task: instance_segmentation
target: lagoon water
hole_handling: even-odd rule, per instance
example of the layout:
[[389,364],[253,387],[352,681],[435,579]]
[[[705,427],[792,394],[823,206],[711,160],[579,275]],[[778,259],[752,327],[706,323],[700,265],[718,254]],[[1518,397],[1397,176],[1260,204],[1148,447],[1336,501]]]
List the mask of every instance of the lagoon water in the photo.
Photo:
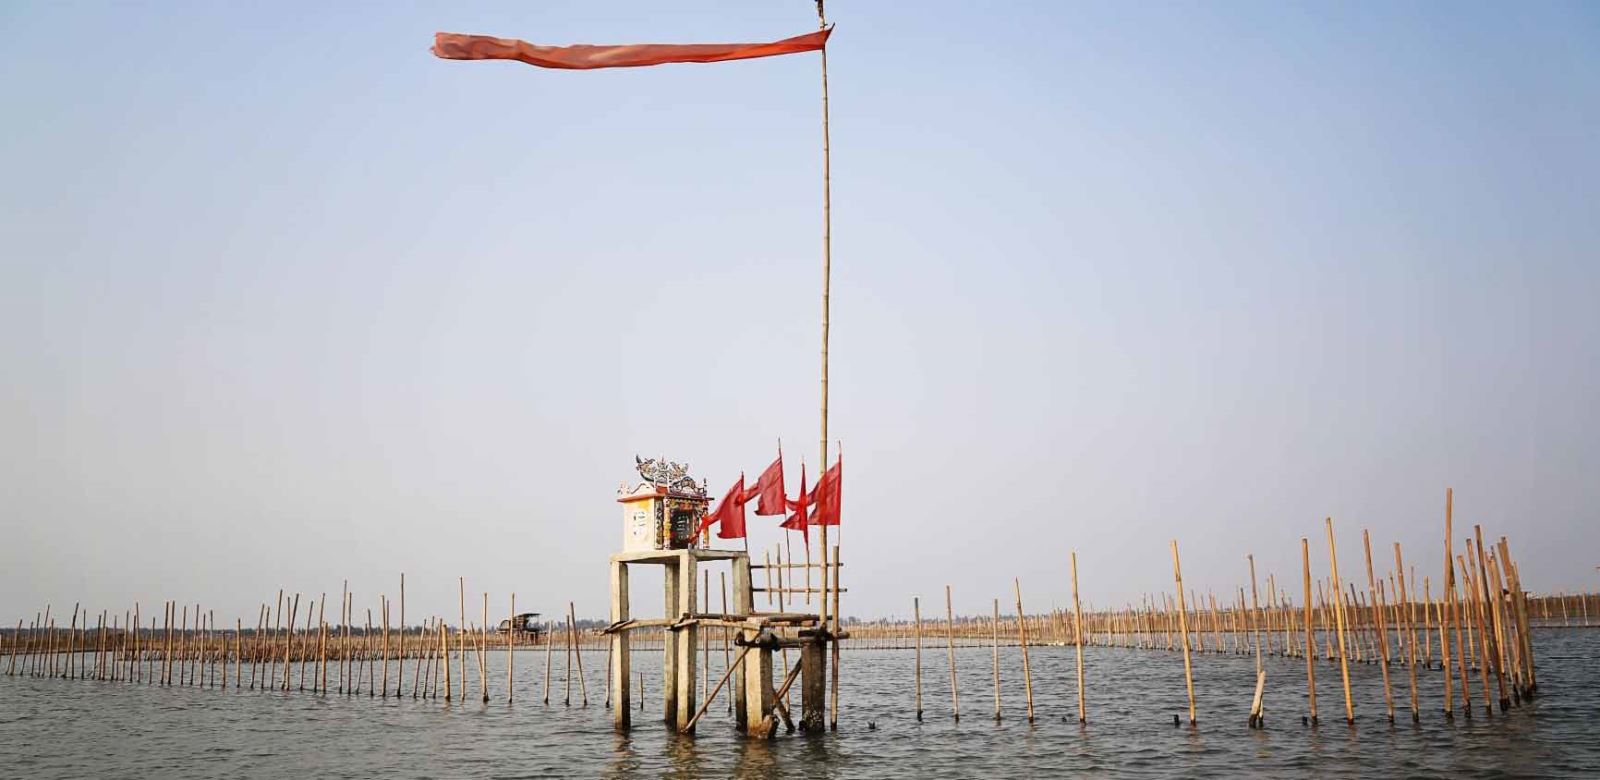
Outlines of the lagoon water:
[[[571,706],[563,705],[562,657],[557,652],[550,705],[543,704],[543,653],[517,653],[514,703],[504,701],[504,654],[490,653],[490,704],[413,700],[408,693],[399,699],[149,686],[0,676],[0,778],[319,778],[754,777],[776,776],[933,778],[1055,776],[1086,772],[1109,777],[1284,776],[1353,777],[1600,777],[1600,631],[1576,629],[1537,632],[1541,696],[1504,714],[1483,716],[1480,684],[1474,676],[1475,718],[1446,721],[1440,712],[1442,672],[1419,672],[1422,718],[1414,725],[1408,713],[1408,678],[1403,665],[1391,668],[1398,716],[1391,726],[1385,716],[1379,666],[1351,665],[1358,724],[1345,725],[1337,664],[1317,662],[1320,726],[1305,727],[1305,664],[1297,659],[1269,658],[1265,730],[1245,726],[1255,671],[1252,657],[1198,654],[1194,662],[1200,726],[1173,727],[1173,715],[1186,712],[1181,656],[1174,653],[1105,648],[1086,650],[1088,725],[1077,724],[1072,648],[1031,647],[1036,719],[1026,721],[1020,651],[1002,647],[1002,721],[995,722],[990,649],[957,649],[961,721],[954,722],[944,647],[931,643],[924,652],[924,719],[914,715],[913,650],[846,651],[839,731],[823,735],[782,734],[770,742],[749,741],[735,734],[720,699],[692,738],[675,736],[659,718],[659,655],[636,651],[634,669],[646,672],[645,706],[628,736],[613,732],[604,702],[603,652],[584,654],[590,705],[584,708],[574,681]],[[712,683],[722,664],[716,653]]]

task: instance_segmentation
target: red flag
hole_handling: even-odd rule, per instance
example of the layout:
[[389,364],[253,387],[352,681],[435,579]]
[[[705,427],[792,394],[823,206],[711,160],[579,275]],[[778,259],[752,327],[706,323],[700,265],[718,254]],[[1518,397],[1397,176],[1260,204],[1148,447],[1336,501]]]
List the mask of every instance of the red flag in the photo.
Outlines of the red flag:
[[722,539],[734,539],[746,537],[745,498],[745,479],[742,472],[740,478],[730,490],[719,506],[719,522],[717,536]]
[[744,477],[742,473],[737,482],[733,485],[714,511],[708,513],[703,519],[695,535],[697,537],[714,523],[718,525],[718,538],[729,539],[745,537],[744,496],[745,492]]
[[438,32],[431,50],[439,58],[461,60],[515,60],[539,67],[582,70],[603,68],[648,66],[668,63],[715,62],[757,58],[822,50],[831,32],[830,28],[769,43],[656,44],[543,46],[519,40],[467,34]]
[[754,513],[759,516],[785,515],[786,509],[786,497],[781,448],[778,457],[760,476],[756,484],[751,490],[752,496],[758,498],[758,505]]
[[791,530],[801,530],[807,546],[809,543],[809,535],[806,510],[809,498],[806,488],[806,476],[804,463],[803,462],[799,495],[795,501],[786,501],[786,505],[795,511],[779,526]]
[[840,505],[842,474],[842,455],[832,467],[828,469],[819,481],[812,497],[816,507],[810,518],[810,524],[831,526],[840,524]]

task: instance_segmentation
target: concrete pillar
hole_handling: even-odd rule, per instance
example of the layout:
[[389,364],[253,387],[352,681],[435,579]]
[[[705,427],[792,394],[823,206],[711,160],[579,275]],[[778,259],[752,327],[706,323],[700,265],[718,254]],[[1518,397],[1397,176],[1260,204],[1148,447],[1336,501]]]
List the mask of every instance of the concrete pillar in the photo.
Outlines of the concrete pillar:
[[[748,557],[740,557],[732,560],[733,576],[733,611],[740,616],[748,616],[752,610],[751,571]],[[736,666],[733,684],[736,726],[741,731],[747,729],[746,683],[745,664],[741,663]],[[749,637],[754,634],[741,631],[740,636]]]
[[[756,647],[747,652],[743,664],[745,682],[744,691],[744,729],[748,735],[767,739],[773,732],[772,711],[774,695],[772,683],[772,651],[765,647]],[[741,633],[748,640],[756,640],[758,632],[748,628]]]
[[[619,631],[611,636],[612,649],[610,670],[613,705],[613,719],[615,727],[622,730],[629,728],[631,721],[631,665],[629,636],[627,631]],[[628,565],[614,560],[611,565],[611,605],[610,616],[613,624],[629,619],[629,578]]]
[[[693,717],[697,707],[698,641],[700,630],[697,625],[689,625],[676,631],[677,661],[677,704],[675,726],[681,733]],[[699,582],[696,557],[693,552],[687,550],[682,553],[678,567],[679,585],[678,589],[679,605],[672,614],[680,617],[697,612]]]
[[827,644],[819,640],[807,642],[801,649],[801,715],[799,727],[802,731],[822,732],[825,727],[827,667]]
[[[670,725],[676,723],[678,707],[678,662],[679,656],[676,645],[676,633],[669,630],[663,630],[663,678],[662,682],[663,700],[663,718]],[[664,563],[664,616],[670,620],[679,616],[680,590],[679,566],[677,561]]]

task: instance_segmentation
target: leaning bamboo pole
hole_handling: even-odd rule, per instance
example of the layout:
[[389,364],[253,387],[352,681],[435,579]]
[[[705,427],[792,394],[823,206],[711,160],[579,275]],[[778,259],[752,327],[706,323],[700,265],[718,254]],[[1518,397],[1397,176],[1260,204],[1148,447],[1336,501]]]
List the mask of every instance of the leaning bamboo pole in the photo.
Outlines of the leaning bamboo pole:
[[1469,649],[1474,651],[1481,683],[1486,716],[1492,716],[1493,710],[1489,681],[1490,667],[1488,656],[1487,637],[1484,631],[1484,615],[1475,566],[1471,560],[1472,554],[1472,547],[1469,539],[1465,545],[1467,556],[1457,555],[1457,562],[1461,568],[1470,606],[1468,630],[1477,637],[1475,645],[1469,642]]
[[587,707],[587,694],[585,677],[583,673],[582,663],[581,648],[578,644],[578,636],[575,621],[575,608],[573,603],[569,601],[569,625],[572,632],[577,668],[577,673],[582,699],[582,706]]
[[1171,545],[1178,604],[1177,609],[1183,655],[1188,704],[1189,722],[1192,727],[1196,722],[1196,710],[1186,611],[1183,595],[1183,585],[1177,540],[1172,540]]
[[1346,624],[1342,590],[1337,565],[1336,548],[1331,517],[1326,519],[1326,527],[1330,553],[1330,561],[1332,576],[1332,592],[1335,599],[1334,611],[1338,636],[1338,648],[1346,710],[1348,724],[1354,724],[1353,703],[1350,686],[1347,649],[1345,632]]
[[1379,635],[1380,662],[1381,666],[1384,696],[1388,721],[1394,723],[1394,707],[1389,675],[1389,647],[1387,626],[1380,600],[1378,587],[1371,559],[1370,535],[1366,528],[1362,532],[1366,566],[1366,570],[1369,587],[1369,597],[1373,607],[1373,618],[1374,626]]
[[1035,715],[1028,648],[1028,640],[1020,587],[1020,580],[1014,577],[1014,587],[1016,596],[1018,636],[1021,649],[1023,665],[1028,721],[1033,724]]
[[1500,634],[1502,620],[1499,607],[1500,600],[1498,588],[1491,590],[1492,580],[1489,576],[1489,567],[1482,539],[1481,525],[1474,524],[1474,540],[1477,556],[1479,590],[1482,594],[1490,641],[1488,651],[1496,679],[1501,712],[1509,709],[1510,699],[1506,685],[1501,654],[1502,644]]

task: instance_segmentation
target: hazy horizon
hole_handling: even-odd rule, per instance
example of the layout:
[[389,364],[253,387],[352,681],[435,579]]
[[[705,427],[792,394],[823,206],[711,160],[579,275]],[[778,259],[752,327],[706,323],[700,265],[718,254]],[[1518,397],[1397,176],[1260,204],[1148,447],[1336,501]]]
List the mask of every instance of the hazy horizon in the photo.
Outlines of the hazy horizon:
[[[784,441],[790,486],[817,477],[821,158],[818,56],[580,73],[433,58],[435,30],[484,33],[548,44],[773,40],[815,29],[813,4],[558,2],[325,6],[11,4],[0,10],[4,261],[0,263],[0,625],[80,601],[97,610],[199,601],[231,622],[284,589],[315,595],[349,582],[363,608],[407,581],[407,617],[457,614],[457,576],[498,618],[513,590],[520,609],[597,618],[607,611],[607,557],[622,546],[616,486],[632,479],[635,454],[686,462],[717,497],[743,472],[753,479]],[[842,532],[847,616],[907,616],[913,596],[979,614],[1019,578],[1029,612],[1070,604],[1069,551],[1077,550],[1084,603],[1115,607],[1173,587],[1169,540],[1180,541],[1186,586],[1224,598],[1247,581],[1246,554],[1298,602],[1301,536],[1310,538],[1315,575],[1327,574],[1323,517],[1335,518],[1342,579],[1365,584],[1360,530],[1371,529],[1375,567],[1390,568],[1395,540],[1438,594],[1446,487],[1454,487],[1456,537],[1506,535],[1530,591],[1593,590],[1600,584],[1600,218],[1600,11],[1590,4],[1205,5],[1023,4],[999,10],[949,2],[898,6],[834,0],[829,60],[833,158],[831,437],[847,451]],[[658,576],[637,575],[635,610],[660,611]],[[781,540],[773,519],[750,516],[755,554]]]

